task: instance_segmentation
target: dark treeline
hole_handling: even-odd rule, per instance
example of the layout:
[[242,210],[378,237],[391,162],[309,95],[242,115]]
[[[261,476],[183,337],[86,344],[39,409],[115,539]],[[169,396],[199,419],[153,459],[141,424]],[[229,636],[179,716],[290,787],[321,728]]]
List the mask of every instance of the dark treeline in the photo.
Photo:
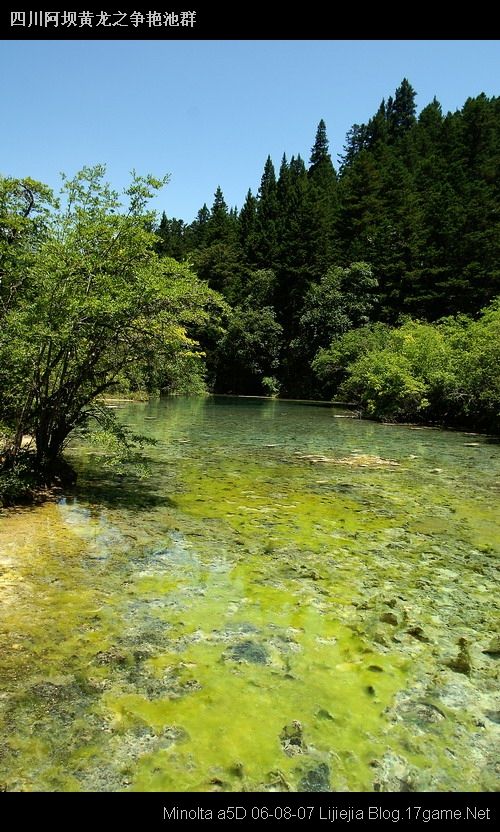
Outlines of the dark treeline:
[[319,354],[348,331],[379,322],[394,327],[409,320],[428,322],[463,313],[473,318],[500,293],[498,188],[500,98],[469,98],[460,111],[444,114],[436,98],[416,115],[415,92],[406,78],[366,124],[356,124],[349,131],[338,169],[332,164],[325,123],[320,121],[308,164],[299,156],[283,157],[277,171],[268,156],[257,195],[249,191],[241,210],[229,209],[219,186],[210,209],[205,203],[191,224],[163,215],[158,230],[158,253],[190,262],[198,276],[223,295],[231,310],[220,331],[214,325],[197,334],[206,352],[209,386],[216,391],[250,394],[275,393],[292,397],[322,397],[333,394],[338,375],[317,371]]

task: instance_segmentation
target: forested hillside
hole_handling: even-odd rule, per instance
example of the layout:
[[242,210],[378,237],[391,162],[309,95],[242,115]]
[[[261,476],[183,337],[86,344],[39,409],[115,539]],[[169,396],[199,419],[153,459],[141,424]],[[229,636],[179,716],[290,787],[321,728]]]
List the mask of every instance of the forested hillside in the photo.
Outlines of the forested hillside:
[[[308,163],[299,156],[283,157],[277,171],[268,156],[257,195],[249,190],[242,209],[228,208],[220,186],[210,209],[204,204],[191,224],[163,215],[159,227],[158,253],[182,260],[187,259],[199,277],[224,296],[231,308],[228,320],[221,321],[222,333],[213,325],[198,334],[207,354],[208,384],[215,391],[247,394],[272,393],[294,397],[323,397],[335,391],[339,366],[328,375],[317,354],[349,331],[378,321],[393,326],[411,319],[428,323],[460,314],[476,317],[500,292],[499,245],[499,154],[500,98],[470,97],[458,112],[444,114],[436,98],[417,114],[414,90],[405,78],[392,97],[387,98],[367,124],[355,124],[349,131],[338,168],[333,164],[324,121],[320,121]],[[445,409],[451,419],[462,394],[457,390],[457,405],[447,402]],[[416,416],[415,406],[408,402],[403,411]]]

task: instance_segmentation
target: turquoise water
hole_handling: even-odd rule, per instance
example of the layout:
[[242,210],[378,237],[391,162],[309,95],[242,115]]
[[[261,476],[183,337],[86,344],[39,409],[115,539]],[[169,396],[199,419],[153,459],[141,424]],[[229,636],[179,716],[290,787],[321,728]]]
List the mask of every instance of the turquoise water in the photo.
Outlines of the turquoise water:
[[145,451],[152,473],[145,479],[109,471],[106,456],[75,441],[69,455],[80,473],[77,488],[40,507],[0,512],[0,726],[0,785],[6,790],[161,791],[321,790],[498,790],[498,598],[495,581],[499,542],[500,445],[489,437],[364,422],[328,407],[279,401],[217,397],[164,400],[147,404],[117,404],[117,416],[135,430],[151,435],[159,443]]

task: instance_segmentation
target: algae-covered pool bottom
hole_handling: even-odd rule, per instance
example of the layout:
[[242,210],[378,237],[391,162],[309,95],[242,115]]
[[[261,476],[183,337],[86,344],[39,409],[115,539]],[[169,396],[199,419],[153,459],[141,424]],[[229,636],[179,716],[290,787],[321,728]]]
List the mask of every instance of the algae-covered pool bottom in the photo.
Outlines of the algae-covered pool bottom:
[[148,452],[152,473],[146,481],[106,473],[106,457],[76,445],[70,454],[80,473],[77,489],[51,504],[0,513],[0,787],[7,790],[157,791],[492,790],[500,786],[498,762],[499,706],[495,704],[500,646],[495,640],[498,612],[494,570],[500,535],[496,510],[500,488],[500,446],[482,436],[368,424],[326,407],[272,401],[199,398],[122,406],[119,416],[134,429],[154,436],[159,443]]

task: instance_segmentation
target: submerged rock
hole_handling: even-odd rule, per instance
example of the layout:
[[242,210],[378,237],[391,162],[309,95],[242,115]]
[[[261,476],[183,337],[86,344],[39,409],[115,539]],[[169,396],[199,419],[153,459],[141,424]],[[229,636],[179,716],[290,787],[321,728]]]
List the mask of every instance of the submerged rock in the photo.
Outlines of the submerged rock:
[[326,763],[321,763],[304,773],[300,779],[298,785],[298,792],[327,792],[331,791],[330,780],[330,769]]
[[398,467],[399,463],[395,460],[385,459],[375,455],[363,454],[353,454],[352,456],[341,458],[334,458],[319,454],[307,454],[300,452],[295,452],[294,455],[301,459],[313,464],[322,464],[320,463],[347,465],[357,467],[385,466],[394,467]]
[[77,695],[81,695],[81,691],[74,682],[64,683],[56,683],[48,681],[43,681],[33,685],[30,689],[30,694],[40,700],[48,704],[52,704],[66,701],[72,699]]
[[95,662],[100,665],[125,665],[127,662],[127,656],[116,648],[113,647],[108,650],[98,652],[95,657]]
[[390,624],[394,626],[397,626],[399,622],[397,616],[393,613],[388,611],[380,614],[380,620],[381,622]]
[[491,656],[491,657],[496,659],[500,658],[500,638],[498,637],[492,639],[488,647],[483,650],[482,652],[487,655]]
[[164,687],[160,686],[152,688],[150,694],[162,699],[166,694],[171,699],[178,699],[189,694],[196,692],[202,689],[201,684],[195,679],[189,679],[185,681],[176,680],[176,679],[171,680],[167,678]]
[[425,643],[429,643],[430,639],[426,637],[426,636],[422,627],[417,625],[415,626],[409,627],[406,631],[409,635],[421,642]]
[[181,726],[166,726],[160,736],[161,746],[166,740],[167,744],[167,747],[175,743],[182,743],[190,741],[191,738],[188,732]]
[[316,718],[326,720],[335,721],[335,718],[327,709],[321,708],[316,712]]
[[285,725],[280,734],[280,740],[283,751],[289,756],[293,756],[304,753],[308,749],[304,741],[302,724],[295,719],[292,723]]
[[233,646],[228,649],[224,657],[237,662],[244,662],[258,664],[267,664],[269,657],[268,653],[264,646],[261,645],[252,641],[247,640]]
[[467,640],[465,638],[461,637],[458,642],[459,647],[459,651],[456,657],[448,660],[445,663],[449,668],[455,672],[467,675],[471,674],[472,667],[470,655],[467,644]]
[[379,762],[378,760],[371,761],[371,766],[377,770],[378,777],[373,784],[373,790],[376,792],[409,792],[417,790],[418,787],[414,780],[416,772],[408,763],[405,758],[388,751]]
[[400,707],[400,712],[405,721],[423,725],[437,723],[442,721],[447,717],[439,707],[429,702],[421,701],[409,701]]
[[386,466],[393,467],[397,467],[400,465],[397,461],[389,459],[384,459],[378,456],[365,454],[354,454],[353,456],[334,460],[336,463],[346,465],[357,467]]
[[297,573],[297,577],[301,579],[310,579],[314,581],[317,581],[321,579],[321,575],[318,571],[314,569],[304,565],[300,565],[300,566],[293,570]]

